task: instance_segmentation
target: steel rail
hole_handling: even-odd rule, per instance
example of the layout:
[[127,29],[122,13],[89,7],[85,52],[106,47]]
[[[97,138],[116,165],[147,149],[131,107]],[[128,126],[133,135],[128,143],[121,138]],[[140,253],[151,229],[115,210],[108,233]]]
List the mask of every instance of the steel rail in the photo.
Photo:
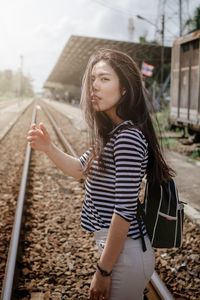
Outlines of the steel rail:
[[66,150],[73,156],[77,158],[78,156],[74,150],[71,145],[66,138],[63,133],[61,128],[57,126],[57,125],[52,115],[48,109],[47,110],[47,105],[45,105],[45,110],[43,104],[42,107],[44,111],[47,115],[52,125],[60,140]]
[[[20,235],[22,222],[23,213],[25,200],[26,187],[27,183],[29,169],[31,154],[31,148],[29,144],[27,144],[25,156],[25,160],[23,168],[22,177],[20,187],[15,215],[14,223],[12,231],[11,239],[9,247],[8,256],[6,266],[5,274],[3,283],[1,299],[4,300],[10,300],[12,296],[14,284],[15,271],[16,267],[17,256],[18,252]],[[36,107],[34,107],[34,109],[32,117],[32,123],[35,123],[36,119]]]
[[[22,223],[23,214],[25,199],[26,188],[28,177],[29,168],[31,155],[31,148],[28,143],[26,150],[25,159],[20,187],[14,221],[11,238],[9,248],[7,261],[2,290],[1,300],[11,300],[13,295],[14,281],[16,273],[16,264],[18,252],[20,235]],[[50,113],[44,110],[48,117],[54,129],[65,149],[70,152],[73,156],[77,157],[77,155],[69,143],[64,136],[61,129],[57,125]],[[31,124],[36,123],[37,106],[36,104],[33,112]]]
[[169,291],[164,283],[160,278],[157,272],[155,270],[152,276],[150,281],[153,286],[158,294],[162,300],[173,300],[174,298],[170,291]]

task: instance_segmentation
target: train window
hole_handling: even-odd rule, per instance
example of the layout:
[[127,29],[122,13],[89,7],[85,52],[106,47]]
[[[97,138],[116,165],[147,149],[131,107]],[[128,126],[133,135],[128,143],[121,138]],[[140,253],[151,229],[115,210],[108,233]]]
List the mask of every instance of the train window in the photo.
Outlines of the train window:
[[189,43],[186,43],[181,45],[182,52],[186,52],[189,51]]
[[197,39],[192,42],[193,49],[198,49],[199,47],[199,41],[200,43],[199,39]]

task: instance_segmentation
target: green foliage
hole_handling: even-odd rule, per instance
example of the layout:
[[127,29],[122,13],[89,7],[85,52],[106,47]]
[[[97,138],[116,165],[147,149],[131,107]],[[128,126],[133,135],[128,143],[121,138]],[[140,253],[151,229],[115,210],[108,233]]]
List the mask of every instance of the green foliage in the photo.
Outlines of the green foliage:
[[188,33],[191,32],[195,31],[200,29],[200,6],[198,6],[195,11],[194,14],[194,16],[186,21],[184,27],[186,27],[188,29]]
[[148,41],[146,35],[142,36],[140,36],[139,39],[139,43],[143,44],[158,45],[159,45],[158,41],[154,40]]
[[175,138],[171,138],[166,136],[166,131],[170,130],[169,129],[169,121],[168,123],[169,117],[169,107],[167,107],[161,111],[156,113],[157,114],[152,115],[152,117],[154,128],[159,139],[159,142],[162,149],[166,149],[165,148],[169,149],[174,150],[178,147],[178,142]]
[[162,146],[164,149],[175,150],[179,147],[179,143],[175,138],[163,137],[162,138]]
[[194,150],[191,155],[191,158],[194,159],[200,159],[200,149],[196,149],[198,150]]
[[[169,115],[169,109],[167,106],[166,108],[159,112],[157,112],[154,118],[155,119],[154,123],[156,127],[155,127],[157,132],[159,132],[158,126],[159,125],[160,130],[161,134],[166,131],[169,127],[169,121],[168,123]],[[156,120],[157,118],[158,125],[157,125],[155,124]]]

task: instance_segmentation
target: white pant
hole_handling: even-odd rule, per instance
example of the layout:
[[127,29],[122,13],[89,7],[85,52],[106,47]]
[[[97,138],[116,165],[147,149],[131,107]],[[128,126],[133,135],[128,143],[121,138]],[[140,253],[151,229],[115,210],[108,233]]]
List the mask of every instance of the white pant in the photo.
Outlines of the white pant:
[[[134,240],[134,239],[127,237],[122,251],[113,269],[112,275],[112,279],[111,296],[109,300],[143,300],[143,292],[153,273],[155,265],[155,259],[154,252],[149,239],[146,235],[145,240],[147,251],[143,252],[142,248],[141,239]],[[107,236],[108,231],[107,229],[103,229],[94,233],[95,238],[98,249],[100,254],[102,253]]]

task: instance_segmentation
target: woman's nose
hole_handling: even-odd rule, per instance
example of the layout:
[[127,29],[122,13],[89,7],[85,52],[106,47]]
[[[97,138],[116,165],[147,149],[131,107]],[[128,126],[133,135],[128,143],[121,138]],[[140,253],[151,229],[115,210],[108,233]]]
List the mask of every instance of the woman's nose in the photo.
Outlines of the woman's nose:
[[93,80],[92,84],[92,88],[94,91],[99,89],[99,85],[97,79]]

